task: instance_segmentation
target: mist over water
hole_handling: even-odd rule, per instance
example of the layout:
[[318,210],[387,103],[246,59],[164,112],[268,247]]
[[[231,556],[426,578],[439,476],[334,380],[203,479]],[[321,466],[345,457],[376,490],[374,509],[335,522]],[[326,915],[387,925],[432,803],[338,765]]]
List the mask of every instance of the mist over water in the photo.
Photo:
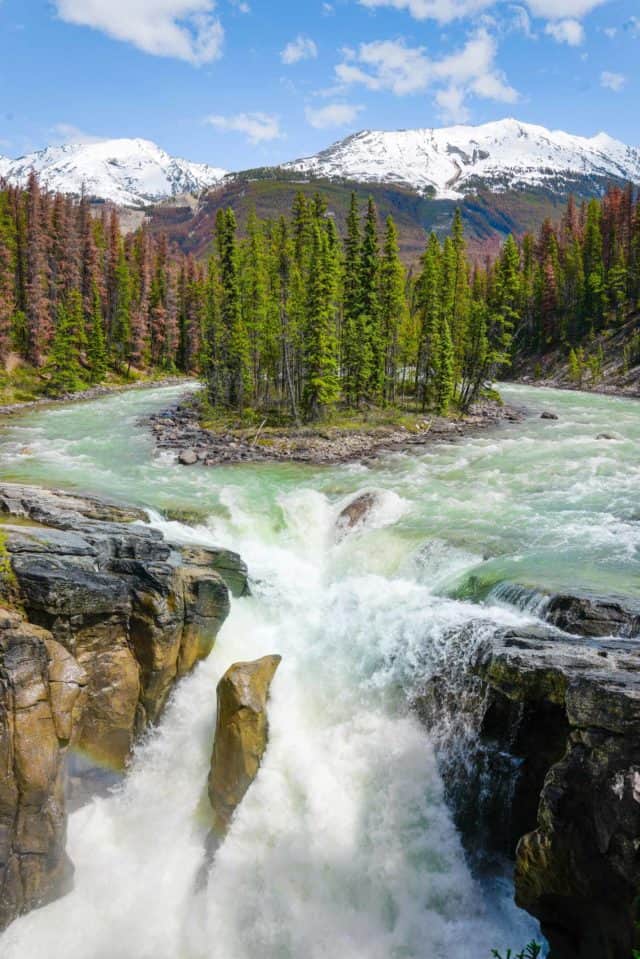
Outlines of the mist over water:
[[[185,469],[155,455],[150,438],[136,423],[138,416],[168,404],[179,388],[122,395],[98,402],[36,413],[9,423],[0,433],[1,478],[103,493],[149,508],[152,522],[174,541],[224,545],[241,552],[254,578],[253,598],[236,601],[210,658],[177,688],[161,724],[138,749],[126,782],[109,797],[95,800],[69,817],[69,853],[76,866],[75,889],[69,896],[15,922],[0,940],[0,953],[7,959],[243,959],[487,959],[493,947],[522,946],[537,928],[511,904],[509,883],[482,884],[469,870],[446,803],[431,740],[410,710],[411,697],[430,675],[470,655],[475,641],[499,625],[534,622],[545,589],[578,588],[640,596],[640,516],[638,505],[640,419],[634,402],[508,386],[505,398],[537,410],[530,419],[463,442],[388,457],[371,468],[358,465],[320,469],[291,465]],[[217,680],[232,662],[277,652],[283,656],[270,703],[270,745],[262,767],[217,857],[204,890],[194,893],[207,824],[205,790],[215,717]],[[380,490],[378,505],[367,524],[342,539],[335,536],[335,519],[356,491]],[[168,520],[166,515],[189,510],[195,525]],[[560,413],[557,423],[538,419],[545,406]],[[616,432],[617,440],[596,439],[603,431]]]

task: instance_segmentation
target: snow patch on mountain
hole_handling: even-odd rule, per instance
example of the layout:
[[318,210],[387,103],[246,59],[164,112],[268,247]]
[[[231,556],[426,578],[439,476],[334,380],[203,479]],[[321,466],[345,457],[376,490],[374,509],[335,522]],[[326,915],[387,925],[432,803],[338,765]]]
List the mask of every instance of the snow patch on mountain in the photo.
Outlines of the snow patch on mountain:
[[284,164],[283,169],[318,177],[337,178],[361,182],[403,184],[422,192],[434,192],[437,197],[457,199],[482,187],[498,192],[513,189],[545,188],[564,195],[573,183],[589,180],[595,184],[605,180],[640,182],[640,149],[630,147],[603,133],[587,138],[507,119],[478,126],[459,125],[450,127],[396,131],[363,131],[340,141],[319,154]]
[[51,190],[80,195],[83,190],[88,196],[125,206],[139,207],[185,193],[198,194],[222,180],[226,174],[226,170],[173,157],[152,142],[142,139],[116,139],[95,142],[55,146],[12,160],[0,156],[0,176],[15,184],[24,186],[32,170],[36,172],[42,185]]

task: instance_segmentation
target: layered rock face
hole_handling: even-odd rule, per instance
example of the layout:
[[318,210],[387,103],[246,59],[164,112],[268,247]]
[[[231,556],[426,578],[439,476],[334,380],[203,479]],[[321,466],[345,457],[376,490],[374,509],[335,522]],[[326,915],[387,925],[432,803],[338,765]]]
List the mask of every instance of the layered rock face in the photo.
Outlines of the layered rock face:
[[[185,550],[184,556],[169,545],[160,533],[138,522],[143,514],[91,499],[31,488],[2,485],[0,489],[0,512],[22,520],[22,524],[3,523],[6,545],[21,604],[29,621],[48,629],[87,673],[87,703],[74,734],[74,745],[94,760],[118,769],[124,766],[136,735],[159,716],[175,681],[209,653],[229,609],[228,587],[214,566],[234,563],[222,550]],[[239,590],[242,573],[242,563],[234,570]]]
[[[436,680],[419,706],[430,723],[438,712],[447,711],[454,721],[469,722],[470,747],[460,762],[454,756],[443,764],[461,825],[473,849],[473,833],[484,816],[489,823],[479,841],[486,848],[488,834],[499,853],[515,854],[516,901],[538,919],[551,946],[553,959],[629,959],[637,939],[636,912],[640,880],[640,649],[631,638],[575,638],[547,626],[518,631],[504,631],[480,644],[475,653],[466,690],[448,696],[446,680]],[[585,610],[590,634],[603,631],[603,605]],[[564,599],[557,609],[577,611]]]
[[622,640],[605,640],[590,644],[556,636],[528,637],[512,633],[504,636],[499,644],[481,654],[476,668],[496,699],[502,696],[529,709],[534,726],[537,717],[554,709],[559,722],[568,724],[564,754],[547,772],[540,795],[536,828],[519,839],[516,857],[516,897],[519,904],[540,919],[555,956],[591,959],[629,959],[636,938],[635,915],[640,876],[640,650]]
[[64,755],[72,734],[74,723],[82,712],[86,691],[86,675],[75,660],[47,631],[24,622],[19,615],[0,608],[0,931],[16,916],[66,891],[71,881],[72,868],[65,852],[66,826],[64,777]]
[[229,610],[228,579],[239,596],[247,590],[246,570],[238,556],[221,550],[172,549],[160,533],[142,524],[143,514],[89,498],[2,483],[0,487],[0,592],[20,609],[20,614],[0,611],[0,929],[19,914],[66,891],[72,871],[65,853],[65,753],[83,756],[84,769],[95,769],[97,765],[123,770],[137,735],[159,717],[175,682],[209,653]]
[[267,702],[272,681],[281,660],[281,656],[271,655],[254,662],[233,664],[217,685],[218,704],[215,737],[208,786],[209,797],[214,814],[214,824],[208,845],[209,853],[213,852],[227,831],[233,815],[258,773],[268,742]]

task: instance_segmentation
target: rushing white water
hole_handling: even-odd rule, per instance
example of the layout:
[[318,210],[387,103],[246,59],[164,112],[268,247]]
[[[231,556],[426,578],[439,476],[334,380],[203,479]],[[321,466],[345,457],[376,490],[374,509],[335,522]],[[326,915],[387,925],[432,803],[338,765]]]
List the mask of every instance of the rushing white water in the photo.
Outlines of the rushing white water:
[[[506,580],[541,589],[564,585],[632,593],[637,578],[640,535],[635,495],[640,469],[634,453],[640,432],[634,403],[510,388],[509,398],[558,409],[562,419],[549,425],[535,418],[459,444],[390,457],[372,469],[356,466],[319,470],[291,466],[180,470],[154,454],[148,437],[134,425],[138,414],[165,404],[175,391],[155,391],[31,415],[9,426],[0,440],[3,477],[100,490],[152,508],[152,521],[174,540],[228,545],[242,552],[254,578],[254,597],[236,602],[211,657],[178,687],[160,726],[139,748],[127,780],[111,796],[92,801],[69,819],[69,853],[76,866],[75,890],[65,898],[15,922],[0,941],[2,959],[249,959],[489,959],[491,947],[522,946],[536,927],[510,903],[509,883],[481,884],[470,872],[448,810],[429,737],[407,707],[412,690],[453,659],[469,655],[469,639],[501,624],[530,622],[537,609],[495,585]],[[215,712],[215,684],[230,663],[274,652],[283,654],[270,705],[270,742],[265,761],[212,868],[205,890],[194,892],[207,828],[205,789]],[[337,513],[361,489],[381,490],[380,503],[367,525],[339,541],[334,534]],[[169,509],[195,510],[202,518],[195,527],[162,519]],[[595,439],[614,420],[619,441]],[[486,595],[482,604],[453,597]]]

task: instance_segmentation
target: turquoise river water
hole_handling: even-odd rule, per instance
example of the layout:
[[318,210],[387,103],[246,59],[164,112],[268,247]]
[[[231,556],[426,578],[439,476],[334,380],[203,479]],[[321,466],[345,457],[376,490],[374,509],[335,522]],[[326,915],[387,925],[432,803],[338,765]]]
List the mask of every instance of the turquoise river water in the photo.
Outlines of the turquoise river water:
[[[2,959],[449,959],[489,959],[492,948],[520,947],[537,932],[535,924],[512,904],[509,879],[480,880],[470,870],[444,798],[432,741],[410,710],[411,695],[453,656],[467,655],[451,637],[477,635],[500,626],[535,622],[542,590],[575,589],[640,598],[640,408],[634,401],[507,385],[503,396],[531,413],[522,423],[507,423],[481,435],[386,456],[375,464],[317,468],[289,465],[178,468],[171,457],[157,454],[138,417],[168,405],[185,387],[127,393],[94,402],[31,412],[0,425],[0,478],[108,495],[149,509],[150,521],[175,541],[229,546],[243,554],[253,577],[253,597],[236,601],[212,654],[175,692],[159,727],[139,747],[125,782],[106,798],[97,798],[69,818],[69,852],[77,870],[72,894],[15,922],[0,940]],[[277,652],[284,657],[273,687],[268,755],[211,870],[205,890],[194,892],[207,827],[202,808],[216,707],[215,682],[232,662]],[[379,491],[377,505],[364,526],[342,539],[335,535],[336,517],[355,494],[364,490]],[[191,526],[166,518],[185,510],[195,517]],[[558,421],[540,419],[543,409],[555,410]],[[529,588],[514,598],[512,582]]]

